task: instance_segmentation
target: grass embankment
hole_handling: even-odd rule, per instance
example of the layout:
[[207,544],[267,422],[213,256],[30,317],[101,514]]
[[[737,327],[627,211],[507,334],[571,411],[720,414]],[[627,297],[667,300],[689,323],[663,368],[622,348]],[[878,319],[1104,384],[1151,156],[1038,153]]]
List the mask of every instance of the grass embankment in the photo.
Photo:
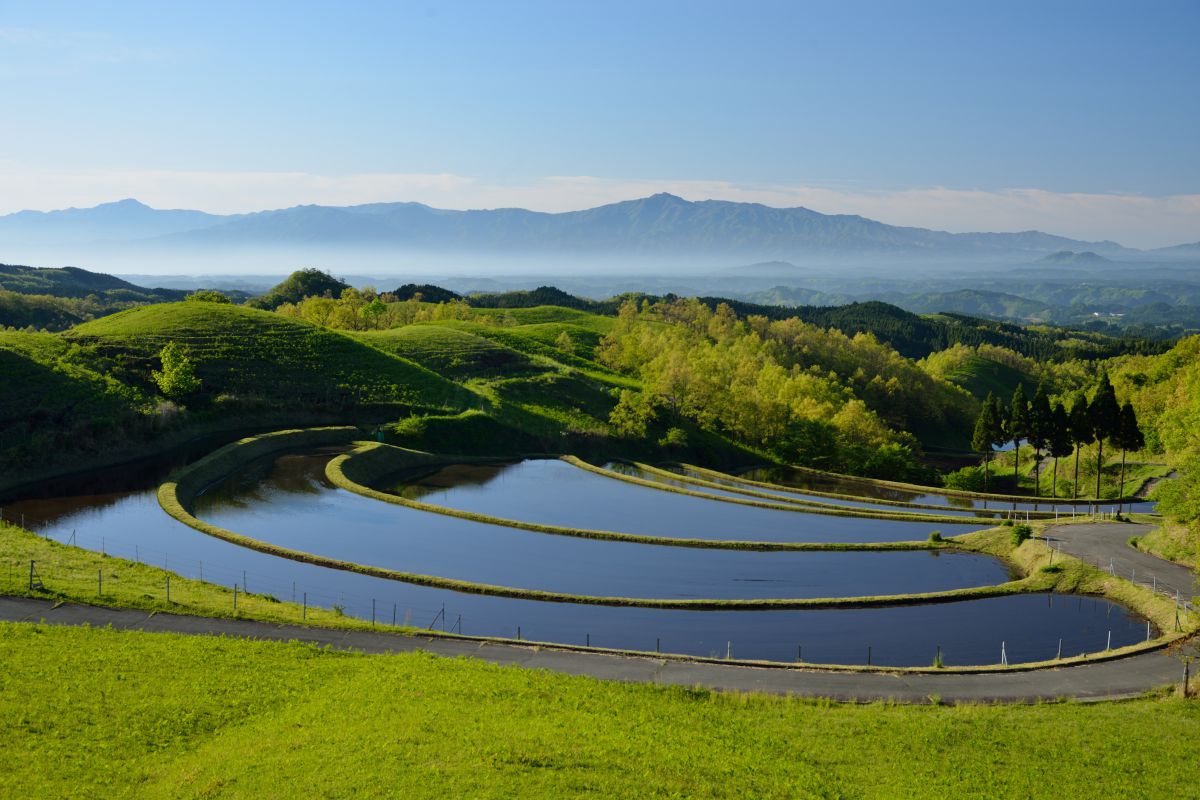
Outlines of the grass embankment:
[[[963,507],[918,503],[813,489],[805,489],[751,479],[689,464],[679,464],[683,469],[743,487],[756,487],[782,492],[791,492],[844,501],[861,501],[904,508],[932,510],[964,510]],[[778,498],[777,494],[766,493],[724,484],[692,475],[673,472],[642,463],[634,463],[638,468],[667,477],[701,485],[709,486],[756,496]],[[1052,512],[1029,511],[1030,518],[1051,517]],[[1005,509],[979,509],[980,514],[1003,514]],[[926,492],[941,493],[939,489],[927,488]],[[786,501],[802,504],[807,502],[801,499]],[[824,473],[836,477],[841,477],[833,473]]]
[[[796,465],[788,465],[786,469],[816,477],[831,478],[844,483],[876,486],[920,494],[935,494],[1000,502],[1042,502],[1068,506],[1072,503],[1083,505],[1094,503],[1094,499],[1080,498],[1074,501],[1064,498],[1035,497],[1031,495],[1014,495],[983,493],[944,487],[937,487],[824,471]],[[735,480],[761,485],[786,491],[795,487],[754,481],[734,476]],[[703,473],[710,470],[690,464],[684,463],[683,468]],[[1134,499],[1126,496],[1126,500]],[[1103,502],[1110,502],[1107,498]]]
[[[498,525],[548,534],[649,544],[701,548],[781,551],[894,550],[945,549],[954,547],[952,541],[939,540],[929,541],[862,543],[816,542],[783,542],[699,539],[667,537],[550,525],[498,517],[410,499],[395,493],[379,491],[371,486],[384,476],[418,466],[439,465],[497,459],[463,456],[446,456],[364,441],[351,453],[333,458],[326,467],[326,475],[337,487],[377,500],[425,512],[435,513],[487,524]],[[672,491],[708,499],[713,496],[650,483],[651,488]],[[605,471],[568,456],[562,460],[607,475]],[[745,503],[760,507],[777,507],[760,503]],[[799,508],[779,507],[789,511],[804,511]],[[898,515],[899,519],[912,520]]]
[[[1031,448],[1023,445],[1017,473],[1017,485],[1028,491],[1030,498],[1059,503],[1070,503],[1073,490],[1079,499],[1073,502],[1095,503],[1096,447],[1092,444],[1081,449],[1079,482],[1077,486],[1073,483],[1074,471],[1074,458],[1070,456],[1060,459],[1057,486],[1057,498],[1053,497],[1054,472],[1052,460],[1043,452],[1039,475],[1036,468],[1038,462]],[[1126,501],[1134,500],[1150,480],[1165,477],[1173,468],[1164,463],[1134,461],[1138,454],[1128,454],[1125,470],[1124,495],[1121,494],[1121,460],[1119,451],[1113,452],[1111,446],[1105,448],[1105,462],[1101,473],[1100,502],[1107,504],[1119,502],[1122,495]],[[1013,450],[998,454],[993,464],[993,476],[999,482],[1013,486]]]
[[[1150,620],[1162,633],[1158,642],[1167,642],[1188,634],[1200,627],[1200,613],[1183,613],[1180,617],[1181,631],[1174,631],[1177,607],[1174,600],[1147,587],[1112,575],[1069,555],[1052,552],[1042,537],[1042,532],[1048,523],[1038,523],[1033,526],[1036,536],[1014,547],[1011,528],[1005,527],[963,535],[957,538],[963,547],[1007,560],[1028,576],[1024,580],[1026,591],[1048,591],[1103,596],[1135,610]],[[1089,520],[1078,520],[1075,524],[1089,524]],[[1064,520],[1057,525],[1074,524]]]
[[1167,520],[1160,522],[1159,526],[1149,533],[1136,539],[1133,543],[1139,549],[1164,559],[1176,562],[1200,570],[1200,536],[1186,525]]
[[364,656],[290,644],[0,623],[0,751],[5,753],[0,795],[30,797],[270,797],[285,792],[310,796],[633,797],[1084,797],[1102,788],[1106,796],[1189,797],[1195,790],[1194,743],[1200,734],[1200,704],[1168,696],[1120,703],[1014,706],[854,705],[617,683],[421,654]]
[[[676,599],[581,595],[488,584],[408,572],[341,560],[284,547],[243,535],[206,522],[194,516],[189,507],[192,498],[205,487],[241,463],[271,452],[297,446],[343,440],[352,429],[332,428],[304,431],[287,431],[246,439],[228,446],[185,468],[172,480],[163,483],[158,490],[158,500],[162,508],[175,519],[203,533],[251,549],[305,563],[419,585],[467,593],[542,601],[591,605],[702,610],[738,610],[861,607],[936,602],[1009,594],[1020,590],[1018,582],[947,591],[901,595],[834,598],[722,599]],[[352,487],[365,494],[423,510],[441,509],[361,487],[346,477],[341,468],[347,458],[340,456],[330,461],[326,472],[336,484]],[[456,511],[454,515],[486,522],[492,518]],[[511,522],[512,526],[535,530],[543,527]],[[367,453],[387,446],[366,443]],[[423,458],[437,458],[428,454],[417,454]],[[582,535],[576,531],[566,535]]]
[[[0,595],[29,596],[78,603],[203,616],[362,629],[371,627],[369,622],[341,615],[333,611],[281,601],[269,595],[247,593],[239,589],[235,608],[233,590],[219,585],[186,578],[162,568],[59,543],[5,522],[0,522]],[[30,591],[29,582],[31,560],[44,589]],[[168,576],[170,580],[170,601],[165,597]]]
[[840,507],[817,504],[805,505],[783,503],[768,495],[773,502],[751,499],[743,499],[724,496],[672,486],[659,482],[600,468],[583,461],[574,456],[566,455],[561,460],[593,473],[657,490],[758,508],[833,516],[909,521],[923,521],[935,524],[969,524],[978,526],[982,522],[969,517],[893,512],[852,507]]
[[[983,524],[1001,512],[980,510],[981,518],[923,513],[927,511],[948,510],[947,506],[907,503],[901,501],[879,500],[858,496],[813,492],[802,493],[839,499],[871,502],[895,507],[897,511],[859,506],[846,506],[755,490],[746,485],[736,486],[731,483],[744,483],[737,477],[707,469],[704,473],[731,482],[721,483],[663,469],[639,462],[629,462],[639,470],[672,481],[678,481],[698,488],[692,491],[652,479],[646,479],[596,467],[567,457],[568,461],[591,471],[666,490],[691,494],[703,492],[703,496],[728,502],[748,502],[709,492],[731,492],[764,501],[773,508],[781,504],[796,506],[795,510],[812,513],[900,520],[927,520],[952,524]],[[1030,512],[1036,516],[1043,516],[1045,512]]]

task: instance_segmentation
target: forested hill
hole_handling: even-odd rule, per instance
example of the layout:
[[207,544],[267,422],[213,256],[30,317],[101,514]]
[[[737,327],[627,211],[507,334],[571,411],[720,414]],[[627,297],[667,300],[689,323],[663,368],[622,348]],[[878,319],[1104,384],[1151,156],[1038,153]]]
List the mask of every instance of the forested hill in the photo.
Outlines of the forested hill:
[[118,297],[127,300],[139,299],[148,302],[161,302],[182,299],[188,292],[168,289],[148,289],[107,274],[93,272],[76,267],[46,268],[0,264],[0,289],[23,294],[80,298],[92,295]]
[[[957,314],[919,315],[877,300],[836,306],[791,306],[765,305],[709,295],[698,299],[712,310],[725,303],[741,316],[761,316],[771,320],[798,318],[810,324],[838,330],[848,335],[871,333],[906,357],[919,359],[957,344],[972,346],[986,344],[1004,347],[1036,360],[1095,359],[1127,354],[1154,354],[1167,351],[1172,343],[1131,337],[1118,338],[1096,333],[1049,327],[1027,327]],[[514,308],[555,305],[603,314],[614,314],[622,301],[630,298],[651,303],[675,299],[674,295],[661,296],[633,294],[597,301],[573,296],[554,287],[543,286],[534,290],[472,295],[465,299],[474,308]]]
[[857,302],[839,306],[767,306],[715,297],[705,297],[700,300],[713,308],[722,303],[728,304],[740,315],[757,315],[777,320],[795,317],[814,325],[836,329],[848,335],[871,333],[906,357],[918,359],[957,344],[972,346],[986,344],[1004,347],[1038,360],[1061,360],[1067,358],[1097,359],[1132,353],[1151,354],[1165,352],[1173,343],[1137,338],[1118,338],[1096,333],[1049,327],[1026,327],[957,314],[918,315],[879,301]]
[[[190,292],[178,289],[146,288],[108,274],[94,272],[76,267],[46,268],[0,264],[0,330],[7,328],[57,331],[129,308],[150,304],[183,300]],[[229,292],[230,299],[239,301],[248,297],[243,292]]]
[[[723,302],[742,316],[760,316],[772,320],[792,318],[850,335],[869,333],[907,357],[919,359],[957,344],[1000,346],[1037,360],[1095,359],[1127,354],[1156,354],[1169,348],[1170,342],[1136,338],[1117,338],[1098,333],[1051,327],[1027,327],[952,313],[920,315],[883,302],[871,301],[835,306],[790,306],[768,305],[719,297],[703,297],[699,300],[713,310]],[[71,267],[55,269],[0,265],[0,327],[59,330],[133,306],[182,299],[187,291],[144,288],[112,276]],[[652,303],[676,299],[674,295],[657,296],[638,293],[597,300],[575,296],[550,285],[528,290],[471,294],[461,299],[471,307],[483,309],[517,309],[552,305],[614,317],[621,304],[630,299]],[[285,302],[295,303],[308,296],[339,296],[349,285],[316,269],[298,271],[263,296],[248,300],[249,304],[270,310]],[[386,294],[399,301],[420,295],[425,302],[447,302],[461,297],[457,293],[432,285],[405,284]],[[247,296],[228,292],[235,303]]]

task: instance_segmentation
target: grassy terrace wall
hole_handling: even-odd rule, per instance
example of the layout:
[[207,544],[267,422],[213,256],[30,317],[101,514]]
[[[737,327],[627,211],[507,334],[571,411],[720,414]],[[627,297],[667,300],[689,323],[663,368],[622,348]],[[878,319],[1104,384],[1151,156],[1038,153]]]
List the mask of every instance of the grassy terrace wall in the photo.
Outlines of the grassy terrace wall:
[[[969,524],[977,527],[982,523],[978,518],[957,516],[909,513],[836,506],[790,502],[783,498],[775,498],[769,495],[757,495],[771,498],[772,502],[755,499],[740,499],[687,489],[637,477],[597,467],[570,455],[561,457],[567,463],[605,477],[621,480],[656,490],[673,492],[678,494],[748,506],[776,510],[832,516],[853,517],[904,521],[929,522],[933,524]],[[725,489],[715,484],[710,484],[712,488]]]
[[[737,493],[778,502],[821,508],[834,508],[853,512],[864,511],[871,514],[871,509],[822,503],[797,497],[786,497],[773,493],[751,489],[752,486],[833,499],[855,501],[896,507],[898,511],[913,509],[928,511],[945,510],[949,507],[931,504],[913,503],[897,500],[874,498],[824,491],[795,488],[755,481],[705,468],[703,474],[740,484],[739,486],[732,486],[686,474],[674,472],[640,462],[628,462],[642,471],[704,488]],[[994,518],[1004,512],[999,509],[978,509],[980,519]],[[1030,518],[1053,518],[1052,512],[1030,511]],[[912,513],[908,511],[903,518],[910,519]],[[877,510],[873,513],[887,513],[887,510]],[[970,510],[955,507],[955,510]],[[687,469],[701,469],[688,466]]]
[[[351,426],[285,430],[249,437],[225,446],[202,458],[177,473],[159,488],[159,499],[161,504],[167,494],[173,505],[179,505],[178,510],[191,516],[186,510],[196,495],[240,466],[255,459],[272,453],[299,448],[348,443],[356,437],[358,429]],[[164,503],[164,509],[177,518],[179,514]]]
[[[1156,640],[1101,654],[1018,666],[1025,669],[1094,661],[1162,647],[1190,634],[1196,627],[1195,614],[1186,615],[1182,632],[1172,630],[1174,607],[1170,601],[1145,588],[1111,576],[1068,556],[1057,556],[1057,564],[1049,566],[1050,549],[1035,539],[1013,547],[1009,530],[1000,528],[963,535],[951,546],[1000,558],[1020,569],[1026,577],[996,585],[938,592],[838,598],[716,599],[665,599],[578,595],[477,583],[358,564],[281,547],[208,524],[192,515],[185,502],[236,467],[261,456],[290,449],[345,442],[355,433],[350,427],[279,432],[246,439],[217,451],[190,467],[159,488],[159,502],[168,513],[197,530],[257,551],[325,567],[458,592],[562,603],[696,610],[759,610],[861,608],[948,602],[1033,592],[1071,592],[1104,596],[1128,605],[1151,619],[1164,633]],[[448,457],[371,443],[331,460],[326,472],[339,486],[378,499],[424,510],[427,505],[378,492],[351,479],[373,480],[398,470],[450,463]],[[908,549],[943,546],[935,543],[886,543],[879,545],[827,547],[807,545],[789,549]],[[660,544],[664,541],[651,537],[633,537],[632,541]],[[456,512],[452,515],[478,520],[480,515]],[[602,534],[606,532],[575,532],[568,535]],[[962,671],[988,671],[987,666]],[[730,545],[772,544],[735,542]],[[428,509],[446,513],[439,506]]]
[[[227,617],[340,629],[389,629],[427,636],[503,642],[558,650],[652,657],[656,659],[751,665],[784,669],[799,668],[854,672],[907,672],[962,673],[1012,672],[1102,661],[1156,648],[1170,641],[1166,636],[1155,642],[1052,661],[1015,664],[944,667],[902,667],[757,661],[744,659],[718,659],[695,656],[490,637],[470,637],[437,631],[405,629],[368,621],[309,606],[304,612],[300,605],[262,595],[242,593],[237,610],[233,610],[231,589],[187,578],[143,562],[136,562],[60,543],[0,521],[0,562],[25,566],[33,559],[45,573],[46,589],[29,590],[23,571],[0,570],[0,594],[48,598],[56,601],[141,609],[154,612],[195,614],[212,617]],[[96,595],[95,576],[98,568],[106,571],[104,595]],[[171,576],[171,602],[163,600],[164,577]]]
[[[832,478],[842,481],[895,489],[920,494],[937,494],[998,502],[1034,502],[1065,506],[1076,505],[1087,506],[1097,504],[1108,505],[1139,500],[1135,496],[1122,499],[1076,499],[1040,497],[1029,495],[1014,495],[992,494],[940,487],[934,487],[888,480],[828,472],[800,466],[789,465],[785,468],[817,477]],[[722,477],[752,485],[787,491],[797,489],[785,485],[768,483],[737,476],[726,475],[706,468],[684,463],[679,466],[698,473]],[[859,496],[809,490],[799,490],[812,494],[845,499],[863,499]],[[766,465],[773,468],[779,465]]]
[[[336,457],[327,464],[326,475],[338,487],[377,500],[418,510],[487,524],[498,525],[547,534],[648,544],[700,548],[769,551],[861,551],[950,549],[955,546],[954,541],[935,541],[844,543],[769,542],[734,540],[718,540],[655,536],[542,524],[504,518],[417,501],[374,489],[370,485],[386,475],[415,467],[493,460],[458,456],[443,456],[375,443],[363,443],[352,453]],[[571,457],[564,457],[569,462],[593,470],[598,469]],[[708,498],[712,496],[669,487],[665,489]],[[775,507],[751,501],[744,504],[762,507]],[[779,506],[782,510],[797,511],[802,509]],[[656,484],[650,484],[653,489],[665,488]],[[911,520],[906,514],[902,519]]]
[[[171,516],[199,531],[244,547],[305,563],[419,585],[467,593],[564,603],[657,608],[750,610],[765,609],[864,607],[911,603],[944,602],[975,597],[996,596],[1021,591],[1017,581],[993,586],[921,594],[842,598],[720,599],[686,600],[579,595],[478,583],[365,565],[278,546],[213,525],[194,516],[189,509],[190,502],[202,490],[246,462],[268,454],[296,448],[344,442],[356,432],[349,427],[277,432],[242,440],[217,451],[181,471],[175,479],[159,486],[158,502]],[[381,475],[395,464],[397,469],[446,461],[432,454],[401,450],[393,461],[379,453],[369,460],[361,473]],[[341,468],[347,456],[333,458],[327,471],[339,486],[354,485],[369,496],[394,497],[350,483]],[[422,508],[426,505],[395,497],[399,504]],[[368,452],[388,446],[371,443],[358,448]]]

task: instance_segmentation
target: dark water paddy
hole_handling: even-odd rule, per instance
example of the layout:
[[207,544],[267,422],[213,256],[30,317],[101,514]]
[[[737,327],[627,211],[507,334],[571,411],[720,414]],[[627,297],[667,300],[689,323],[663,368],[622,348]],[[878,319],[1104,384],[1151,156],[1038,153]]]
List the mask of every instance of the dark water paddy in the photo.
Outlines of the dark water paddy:
[[[1123,607],[1100,599],[1050,595],[1030,595],[881,609],[711,612],[589,606],[496,598],[421,587],[300,563],[249,550],[199,533],[169,517],[159,508],[153,491],[170,466],[162,463],[156,469],[112,470],[58,483],[2,509],[6,520],[25,516],[27,525],[50,537],[114,555],[154,563],[187,576],[298,601],[306,597],[311,605],[342,607],[349,614],[370,619],[373,605],[378,619],[481,635],[520,636],[524,639],[650,650],[660,639],[662,651],[792,661],[801,646],[806,662],[865,663],[869,646],[873,663],[902,666],[930,664],[939,645],[948,665],[995,663],[1003,641],[1010,663],[1053,657],[1061,637],[1064,656],[1103,650],[1110,630],[1114,648],[1146,638],[1145,621]],[[330,498],[342,493],[323,485],[316,459],[285,457],[254,466],[212,491],[201,514],[221,524],[233,520],[262,521],[251,507],[260,503],[335,511],[318,525],[305,523],[298,538],[323,528],[326,544],[377,537],[381,547],[400,542],[412,531],[396,524],[390,534],[372,525],[359,532],[361,511]],[[908,581],[888,573],[912,571],[926,581],[917,590],[930,591],[940,579],[979,577],[997,568],[991,561],[911,553],[922,558],[867,566],[844,561],[829,570],[872,572],[880,580]],[[829,594],[832,586],[851,587],[858,578],[821,576],[798,567],[780,574],[794,593],[808,580],[813,594]],[[660,585],[687,591],[683,576],[704,574],[691,566],[676,575],[664,567]],[[629,580],[646,581],[654,576],[631,563]],[[693,557],[692,551],[639,545],[632,547]],[[379,515],[409,510],[376,503]],[[767,564],[785,554],[732,554],[763,557]],[[524,533],[542,543],[562,537]],[[714,576],[728,587],[738,582],[727,574]],[[760,582],[751,594],[770,597]],[[435,548],[428,553],[456,560]],[[596,547],[613,547],[619,543],[595,542]],[[296,525],[304,514],[289,514]],[[42,578],[53,588],[53,573]],[[520,562],[503,569],[525,569]],[[405,558],[403,547],[392,557]],[[581,591],[573,581],[567,590]]]
[[[750,469],[740,475],[713,481],[733,486],[745,485],[749,488],[759,488],[752,485],[738,483],[737,477],[769,483],[804,491],[819,491],[926,505],[944,506],[948,509],[961,509],[998,512],[1031,510],[1036,511],[1058,512],[1069,517],[1074,509],[1076,514],[1086,514],[1090,505],[1086,502],[1073,504],[1061,498],[1056,503],[1048,498],[1040,501],[1001,501],[942,494],[933,489],[926,491],[913,491],[881,486],[875,484],[829,475],[814,474],[782,467]],[[1156,503],[1148,500],[1124,504],[1125,512],[1155,513]],[[1104,501],[1098,507],[1106,513],[1116,510],[1116,502]],[[673,468],[683,473],[710,480],[706,475],[682,468]],[[826,499],[841,504],[846,501]]]
[[1008,569],[996,559],[975,554],[915,552],[764,552],[671,547],[553,535],[488,524],[388,504],[335,488],[324,477],[325,456],[290,455],[258,464],[200,496],[193,511],[205,521],[277,545],[352,562],[482,583],[576,594],[653,598],[758,598],[846,596],[922,592],[1002,583],[1010,577]]
[[[671,537],[789,542],[860,542],[923,541],[939,524],[930,522],[844,517],[732,504],[717,499],[689,496],[642,486],[591,472],[555,458],[511,463],[453,465],[419,477],[399,477],[379,483],[382,489],[427,503],[509,519],[562,526]],[[983,521],[977,526],[953,526],[946,534],[960,534],[988,526]]]

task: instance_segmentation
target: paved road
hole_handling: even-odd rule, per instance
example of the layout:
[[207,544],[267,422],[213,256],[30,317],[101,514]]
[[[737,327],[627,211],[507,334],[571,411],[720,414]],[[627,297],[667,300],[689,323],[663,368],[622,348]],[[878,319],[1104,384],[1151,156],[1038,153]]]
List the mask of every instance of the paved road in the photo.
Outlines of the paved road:
[[1117,575],[1148,585],[1154,585],[1171,593],[1178,590],[1182,599],[1190,600],[1197,592],[1197,575],[1187,567],[1163,560],[1129,546],[1128,539],[1132,536],[1140,536],[1150,532],[1155,526],[1146,524],[1095,523],[1047,527],[1046,537],[1052,546],[1059,547],[1065,552],[1106,569],[1111,563]]
[[945,702],[1027,702],[1051,698],[1111,699],[1131,696],[1182,679],[1182,664],[1174,654],[1159,651],[1108,662],[1065,668],[994,674],[917,674],[853,673],[790,668],[769,668],[580,652],[553,648],[364,631],[345,631],[242,620],[229,620],[67,604],[55,608],[49,600],[0,597],[0,620],[114,627],[118,629],[205,635],[221,635],[279,641],[295,640],[370,653],[388,653],[423,650],[447,657],[468,656],[499,664],[510,664],[620,681],[830,698],[853,701],[890,700],[925,703],[933,695]]

